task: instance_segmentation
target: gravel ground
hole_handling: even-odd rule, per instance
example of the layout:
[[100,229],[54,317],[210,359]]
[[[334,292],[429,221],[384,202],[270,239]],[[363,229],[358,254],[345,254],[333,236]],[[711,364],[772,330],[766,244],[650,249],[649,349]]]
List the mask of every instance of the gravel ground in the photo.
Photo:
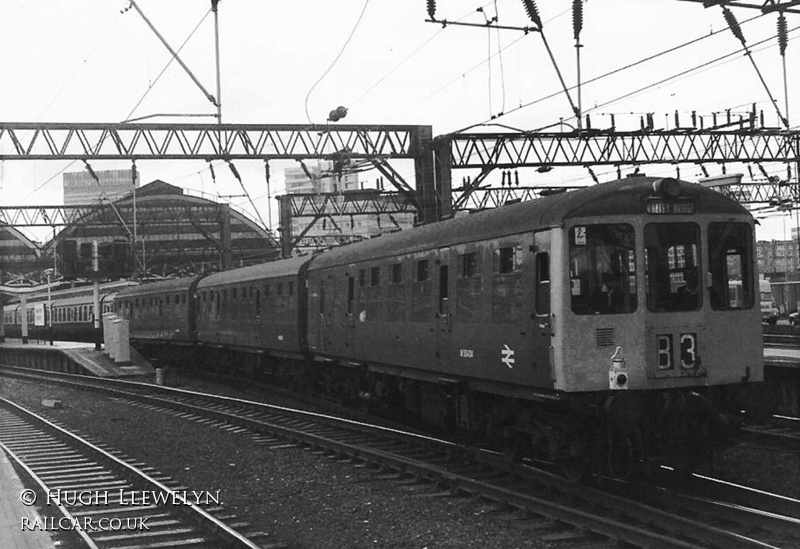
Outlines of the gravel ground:
[[[249,434],[235,433],[135,407],[93,394],[52,387],[41,387],[11,380],[0,380],[0,394],[92,436],[136,459],[142,460],[192,489],[220,493],[222,504],[278,541],[286,542],[292,549],[429,548],[455,548],[518,549],[547,547],[519,522],[473,498],[431,497],[436,488],[410,490],[376,478],[376,473],[314,455],[304,449],[279,447],[283,444],[254,443]],[[708,473],[732,481],[800,498],[800,455],[735,448],[722,453]],[[63,409],[45,409],[40,405],[43,398],[62,399]],[[210,391],[212,384],[186,381],[181,387]],[[265,400],[251,391],[242,394],[227,388],[221,392],[255,400]]]
[[[292,549],[429,548],[454,548],[519,549],[547,547],[490,506],[470,498],[429,497],[435,489],[409,490],[376,478],[375,473],[314,455],[299,448],[270,448],[269,444],[255,444],[247,433],[238,434],[146,410],[92,394],[53,387],[41,387],[11,380],[0,380],[0,394],[94,437],[136,459],[140,459],[192,489],[213,492],[219,489],[222,504],[278,541],[286,542]],[[64,407],[56,410],[43,408],[40,401],[46,398],[61,399]]]

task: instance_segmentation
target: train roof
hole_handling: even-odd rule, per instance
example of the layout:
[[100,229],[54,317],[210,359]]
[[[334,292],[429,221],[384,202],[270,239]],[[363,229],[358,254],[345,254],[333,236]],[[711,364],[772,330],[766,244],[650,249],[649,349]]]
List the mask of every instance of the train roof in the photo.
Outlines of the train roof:
[[312,256],[299,256],[288,259],[264,263],[256,265],[215,273],[206,277],[199,282],[198,289],[221,284],[229,284],[242,283],[261,279],[266,277],[295,276],[297,275],[302,265],[312,259]]
[[[454,245],[487,239],[496,238],[552,227],[562,226],[566,220],[573,218],[616,215],[641,215],[644,211],[644,199],[653,194],[653,183],[662,179],[650,177],[632,177],[546,197],[533,201],[523,202],[427,225],[330,250],[317,256],[311,265],[311,270],[362,260],[366,257],[384,257],[416,252],[435,247]],[[694,199],[698,204],[698,211],[743,215],[749,215],[748,211],[739,203],[714,190],[695,184],[681,181],[681,196]]]
[[179,292],[187,290],[197,278],[197,276],[190,276],[177,279],[170,279],[143,283],[136,287],[132,288],[128,288],[120,291],[117,295],[118,299],[144,296],[165,293]]
[[[50,296],[53,301],[76,297],[93,296],[93,284],[84,284],[84,285],[72,287],[63,287],[51,290]],[[138,285],[138,282],[127,280],[117,280],[99,284],[99,292],[101,296],[129,287]],[[26,298],[29,303],[45,301],[48,299],[47,285],[40,285],[33,291],[26,294]],[[20,303],[20,294],[13,294],[8,303]]]

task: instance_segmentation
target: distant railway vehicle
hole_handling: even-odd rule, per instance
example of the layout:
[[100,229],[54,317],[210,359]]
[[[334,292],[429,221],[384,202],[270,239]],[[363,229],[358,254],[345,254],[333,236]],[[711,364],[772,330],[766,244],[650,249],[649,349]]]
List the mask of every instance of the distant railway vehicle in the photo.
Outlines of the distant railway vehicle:
[[763,379],[762,331],[754,253],[754,219],[741,205],[717,192],[675,179],[636,177],[456,218],[316,254],[179,281],[155,283],[123,290],[116,296],[117,308],[131,321],[130,336],[148,354],[164,361],[204,358],[221,370],[253,371],[346,401],[359,399],[425,423],[469,432],[494,442],[514,456],[550,460],[575,477],[590,469],[621,478],[641,473],[659,462],[690,469],[735,429],[747,386]]
[[762,277],[759,280],[759,294],[760,308],[762,315],[762,321],[773,325],[777,323],[780,313],[773,295],[773,289],[769,281]]
[[788,281],[784,282],[771,282],[771,290],[774,296],[774,299],[781,312],[789,316],[791,325],[797,325],[797,313],[800,302],[800,281]]
[[[53,338],[57,340],[90,342],[94,341],[93,319],[93,285],[84,285],[71,288],[53,290],[51,294]],[[48,296],[46,291],[29,296],[26,300],[26,313],[29,339],[47,340],[50,336],[48,329],[50,318],[47,306]],[[9,303],[4,306],[4,332],[6,337],[17,338],[22,337],[22,304],[17,296]],[[124,280],[102,283],[99,289],[100,310],[101,314],[115,311],[114,298],[121,289],[136,285],[136,283]],[[40,311],[40,323],[36,322],[36,310]]]

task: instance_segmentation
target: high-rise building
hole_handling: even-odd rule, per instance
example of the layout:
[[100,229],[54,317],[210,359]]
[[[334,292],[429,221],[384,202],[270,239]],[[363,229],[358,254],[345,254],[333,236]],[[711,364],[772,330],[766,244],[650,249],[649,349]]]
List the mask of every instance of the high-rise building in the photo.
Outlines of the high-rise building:
[[334,193],[359,190],[358,173],[345,173],[338,174],[333,172],[334,164],[330,161],[317,161],[316,163],[304,162],[305,169],[301,166],[284,169],[284,176],[287,194],[309,194]]
[[[84,205],[93,204],[104,200],[113,201],[123,197],[132,192],[132,172],[128,169],[123,170],[108,170],[95,172],[99,182],[87,171],[68,173],[63,174],[64,205]],[[136,187],[139,188],[139,177],[137,172]]]
[[307,216],[292,218],[292,235],[302,234],[309,238],[320,237],[342,237],[371,238],[386,232],[392,232],[412,227],[414,222],[414,212],[390,213],[371,212],[367,210],[356,213],[345,213],[349,208],[345,205],[348,200],[365,201],[383,191],[375,189],[361,189],[357,173],[333,173],[334,165],[332,161],[319,161],[315,163],[306,162],[304,167],[295,167],[284,170],[284,176],[287,195],[294,194],[318,195],[307,199],[317,203],[317,211],[325,211],[315,219]]

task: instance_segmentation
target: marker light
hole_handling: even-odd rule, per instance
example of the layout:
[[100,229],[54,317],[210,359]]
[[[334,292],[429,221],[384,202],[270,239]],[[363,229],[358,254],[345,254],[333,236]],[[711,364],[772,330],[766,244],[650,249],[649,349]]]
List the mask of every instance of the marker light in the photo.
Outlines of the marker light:
[[681,193],[681,189],[680,182],[673,178],[663,178],[653,182],[653,187],[655,192],[667,198],[672,199],[677,198]]

